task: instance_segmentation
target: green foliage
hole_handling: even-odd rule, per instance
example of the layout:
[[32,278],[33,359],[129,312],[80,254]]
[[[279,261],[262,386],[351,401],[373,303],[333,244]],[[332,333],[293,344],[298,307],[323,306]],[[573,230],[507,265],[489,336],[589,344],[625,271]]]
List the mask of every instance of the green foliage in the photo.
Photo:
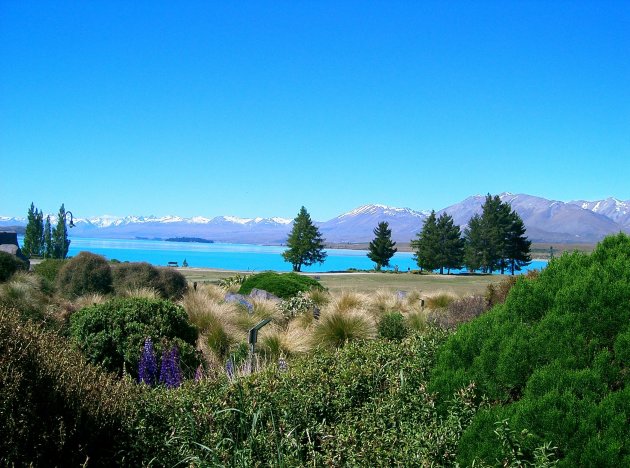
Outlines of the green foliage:
[[376,263],[376,270],[380,271],[383,266],[388,267],[390,260],[397,251],[395,247],[396,243],[391,240],[391,231],[387,222],[380,222],[373,232],[376,237],[369,243],[369,251],[367,255],[370,259]]
[[48,258],[33,267],[33,271],[51,284],[55,283],[59,272],[63,266],[67,261],[62,259],[56,259]]
[[109,264],[104,257],[88,252],[80,252],[77,256],[65,262],[58,272],[56,280],[56,287],[60,294],[67,297],[72,298],[91,293],[107,294],[112,291],[112,275]]
[[528,461],[533,462],[534,449],[550,442],[559,447],[560,466],[627,466],[630,461],[630,397],[630,373],[628,369],[630,328],[630,237],[624,234],[607,237],[590,256],[581,253],[567,254],[555,260],[536,278],[519,278],[504,303],[470,323],[462,325],[442,349],[432,378],[432,388],[445,395],[470,382],[476,382],[481,392],[498,405],[479,413],[465,433],[459,447],[459,461],[468,466],[476,457],[492,464],[504,456],[493,435],[495,422],[507,419],[510,427],[517,431],[528,430]]
[[168,268],[158,268],[146,262],[125,262],[112,265],[113,288],[118,295],[122,295],[127,290],[146,288],[155,290],[162,298],[169,299],[180,299],[186,291],[188,287],[186,279],[183,274],[176,270]]
[[188,320],[187,315],[183,308],[165,300],[137,298],[116,298],[105,303],[85,308],[73,314],[70,319],[70,331],[73,339],[91,362],[102,366],[108,370],[121,374],[124,366],[129,374],[137,377],[137,367],[145,339],[151,337],[158,357],[164,349],[169,349],[174,343],[179,348],[184,374],[191,377],[200,361],[194,348],[198,334],[197,329]]
[[242,284],[238,292],[245,295],[249,294],[254,288],[264,290],[274,295],[283,299],[287,299],[296,295],[300,292],[305,292],[313,288],[321,289],[323,288],[318,281],[308,276],[298,274],[293,272],[281,274],[273,272],[265,272],[249,276]]
[[525,235],[525,228],[522,220],[516,211],[512,210],[510,205],[501,201],[499,197],[488,194],[482,208],[482,214],[472,216],[464,232],[465,242],[464,264],[472,271],[480,269],[487,274],[499,269],[502,275],[507,267],[512,274],[531,262],[530,253],[531,243]]
[[118,465],[121,461],[121,447],[129,444],[126,438],[124,428],[131,425],[133,411],[132,404],[136,391],[127,381],[116,381],[94,366],[87,364],[84,358],[63,339],[53,333],[45,331],[36,324],[22,322],[17,311],[0,307],[0,441],[1,465],[9,466],[80,466],[88,459],[99,465]]
[[375,327],[370,317],[367,313],[359,311],[334,311],[322,315],[315,325],[312,334],[312,339],[316,347],[333,349],[342,347],[350,342],[373,339],[376,333]]
[[287,245],[288,249],[282,254],[283,258],[293,266],[293,271],[297,272],[301,271],[301,266],[309,266],[318,263],[323,263],[327,255],[324,251],[324,241],[319,230],[313,223],[309,215],[303,205],[294,221],[292,230],[287,240]]
[[52,231],[51,243],[52,251],[51,258],[65,259],[67,255],[71,241],[68,239],[68,235],[66,223],[66,212],[63,203],[57,216],[57,225]]
[[378,328],[379,335],[384,338],[392,340],[401,340],[407,336],[408,332],[403,315],[399,312],[390,312],[383,315],[379,321]]
[[420,269],[431,271],[439,267],[436,256],[438,248],[437,243],[438,236],[437,229],[437,225],[435,211],[432,211],[430,215],[425,219],[421,232],[417,234],[417,238],[411,241],[411,247],[414,252],[414,258]]
[[236,274],[231,276],[219,279],[218,282],[219,286],[225,289],[228,289],[234,286],[239,286],[247,279],[247,275]]
[[37,276],[24,272],[18,272],[11,277],[10,280],[0,285],[0,306],[15,309],[19,314],[22,320],[27,320],[44,321],[46,314],[46,309],[48,302],[41,280]]
[[26,271],[29,269],[28,264],[19,258],[14,255],[10,254],[6,252],[0,251],[0,282],[4,282],[8,280],[14,273],[21,270]]
[[432,270],[439,268],[442,275],[445,268],[450,272],[450,269],[456,269],[461,267],[463,259],[464,245],[459,226],[454,225],[453,219],[450,215],[443,213],[436,219],[435,211],[432,211],[428,218],[425,220],[422,231],[417,235],[417,239],[412,240],[411,246],[414,250],[416,262],[421,269]]
[[285,319],[289,320],[302,313],[312,312],[315,307],[315,303],[306,292],[298,292],[295,296],[282,300],[278,306]]
[[44,250],[43,239],[44,235],[43,216],[42,212],[36,209],[33,203],[31,203],[27,216],[27,225],[25,231],[22,250],[25,256],[29,257],[36,256],[40,256],[44,254]]
[[188,289],[188,284],[186,278],[182,273],[176,270],[167,268],[160,268],[159,271],[160,276],[159,283],[159,291],[163,298],[174,300],[179,300]]
[[448,398],[448,415],[444,417],[436,414],[434,396],[426,391],[426,379],[433,362],[436,348],[444,339],[444,333],[433,331],[427,335],[409,337],[401,343],[382,340],[353,344],[336,351],[322,351],[310,357],[293,361],[287,372],[278,372],[274,368],[231,382],[225,378],[186,385],[174,392],[159,390],[141,394],[139,419],[145,423],[135,425],[134,449],[157,464],[171,466],[182,463],[204,466],[388,466],[404,464],[411,466],[451,465],[460,434],[476,411],[473,401],[474,387],[462,389]]

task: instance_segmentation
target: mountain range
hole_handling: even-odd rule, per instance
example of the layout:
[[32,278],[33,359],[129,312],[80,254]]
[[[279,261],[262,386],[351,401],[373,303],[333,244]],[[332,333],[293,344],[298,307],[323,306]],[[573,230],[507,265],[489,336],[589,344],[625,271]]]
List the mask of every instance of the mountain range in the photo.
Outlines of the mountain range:
[[[220,242],[267,244],[283,244],[292,226],[292,220],[283,218],[242,218],[230,216],[184,218],[176,216],[157,217],[151,216],[134,216],[120,217],[105,215],[92,218],[75,218],[71,236],[101,238],[147,238],[198,237]],[[506,192],[499,195],[502,201],[510,203],[523,219],[530,240],[537,242],[593,243],[601,240],[604,236],[621,231],[630,233],[630,200],[623,201],[613,198],[596,201],[581,200],[562,202],[525,194],[513,194]],[[374,204],[362,206],[324,222],[316,222],[327,243],[360,243],[370,241],[373,237],[373,230],[380,221],[387,221],[392,231],[392,238],[398,242],[409,242],[420,231],[429,212]],[[439,214],[447,212],[463,230],[471,217],[480,211],[486,196],[476,195],[435,212]],[[0,229],[26,226],[26,218],[0,217]]]

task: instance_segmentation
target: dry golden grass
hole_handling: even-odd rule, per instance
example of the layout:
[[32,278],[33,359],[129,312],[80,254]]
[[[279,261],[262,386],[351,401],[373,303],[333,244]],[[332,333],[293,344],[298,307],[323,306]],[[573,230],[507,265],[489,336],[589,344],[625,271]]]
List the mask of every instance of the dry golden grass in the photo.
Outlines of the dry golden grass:
[[127,288],[121,291],[119,295],[123,297],[134,298],[157,299],[161,298],[160,293],[156,289],[149,287],[130,287],[132,288]]

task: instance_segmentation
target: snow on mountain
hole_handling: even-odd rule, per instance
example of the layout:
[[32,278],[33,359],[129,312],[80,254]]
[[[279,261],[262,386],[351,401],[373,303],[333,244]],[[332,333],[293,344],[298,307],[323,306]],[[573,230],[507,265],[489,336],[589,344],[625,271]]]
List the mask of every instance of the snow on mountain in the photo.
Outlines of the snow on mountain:
[[[187,237],[198,237],[221,242],[283,244],[292,226],[292,219],[280,218],[244,218],[233,216],[220,216],[209,218],[198,216],[187,218],[176,216],[125,216],[104,215],[88,218],[73,218],[75,225],[70,234],[77,237],[126,238],[144,237],[148,238]],[[506,192],[499,195],[502,201],[510,203],[523,219],[529,239],[539,242],[597,242],[607,235],[622,230],[630,233],[630,201],[623,201],[613,198],[591,202],[582,200],[567,203],[524,194],[514,194]],[[356,243],[372,241],[374,229],[380,221],[387,221],[392,231],[392,239],[398,242],[409,242],[420,231],[429,212],[376,204],[361,205],[328,221],[317,223],[324,238],[331,243]],[[463,230],[472,216],[480,211],[485,199],[485,195],[475,195],[437,212],[438,216],[446,211]],[[25,217],[14,217],[0,216],[0,227],[23,228],[27,221]],[[51,223],[56,225],[56,216],[51,214]]]
[[423,212],[413,210],[409,208],[399,208],[376,204],[370,204],[361,206],[328,221],[319,224],[323,237],[329,242],[340,243],[355,242],[368,242],[374,238],[373,230],[380,221],[387,221],[392,232],[392,240],[406,242],[415,237],[416,233],[420,231],[427,214]]
[[612,197],[610,197],[603,200],[593,201],[579,200],[568,202],[595,213],[601,214],[626,227],[630,227],[630,200],[623,201]]

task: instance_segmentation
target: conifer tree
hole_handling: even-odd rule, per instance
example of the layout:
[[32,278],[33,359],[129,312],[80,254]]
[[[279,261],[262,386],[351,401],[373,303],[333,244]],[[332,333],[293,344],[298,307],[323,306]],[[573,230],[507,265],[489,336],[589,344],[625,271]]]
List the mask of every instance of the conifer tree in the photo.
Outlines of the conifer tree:
[[506,238],[504,256],[507,265],[510,269],[511,275],[514,275],[515,271],[520,271],[523,266],[528,265],[531,261],[530,251],[531,243],[525,235],[526,230],[522,220],[516,211],[511,211],[510,216],[510,222],[509,227],[506,233]]
[[290,262],[295,272],[300,272],[302,266],[309,266],[315,263],[323,263],[328,255],[324,250],[324,241],[318,229],[313,223],[306,209],[303,205],[294,221],[292,230],[287,240],[288,249],[282,254],[285,261]]
[[383,266],[388,267],[390,260],[397,251],[395,247],[396,243],[391,240],[391,230],[389,227],[388,223],[383,221],[379,223],[373,231],[375,238],[369,243],[369,251],[367,255],[370,259],[376,263],[376,270],[380,271]]
[[435,211],[432,211],[430,215],[425,219],[421,232],[417,234],[417,238],[411,241],[411,246],[414,252],[414,258],[421,270],[424,269],[431,271],[439,267],[437,257],[439,236],[438,235]]
[[53,258],[52,234],[51,230],[50,215],[48,215],[44,226],[43,235],[43,258]]
[[464,242],[461,236],[460,227],[454,224],[453,217],[443,212],[438,219],[436,224],[437,236],[437,244],[436,261],[440,270],[440,274],[443,274],[445,267],[450,275],[450,269],[456,269],[461,268],[463,260],[464,250]]
[[479,214],[475,214],[469,221],[468,225],[464,231],[464,239],[465,243],[464,254],[464,263],[469,271],[475,271],[481,268],[483,263],[483,252],[485,243],[484,240],[481,216]]
[[40,210],[36,212],[36,234],[38,241],[38,249],[37,256],[44,256],[44,231],[43,212]]
[[42,239],[43,229],[40,221],[42,217],[41,213],[35,207],[33,203],[30,204],[27,216],[27,224],[24,237],[22,251],[27,257],[37,256],[41,254],[42,248]]
[[52,246],[53,258],[64,259],[66,258],[69,249],[70,241],[67,236],[66,217],[66,212],[63,204],[62,203],[57,218],[57,225],[52,231]]

